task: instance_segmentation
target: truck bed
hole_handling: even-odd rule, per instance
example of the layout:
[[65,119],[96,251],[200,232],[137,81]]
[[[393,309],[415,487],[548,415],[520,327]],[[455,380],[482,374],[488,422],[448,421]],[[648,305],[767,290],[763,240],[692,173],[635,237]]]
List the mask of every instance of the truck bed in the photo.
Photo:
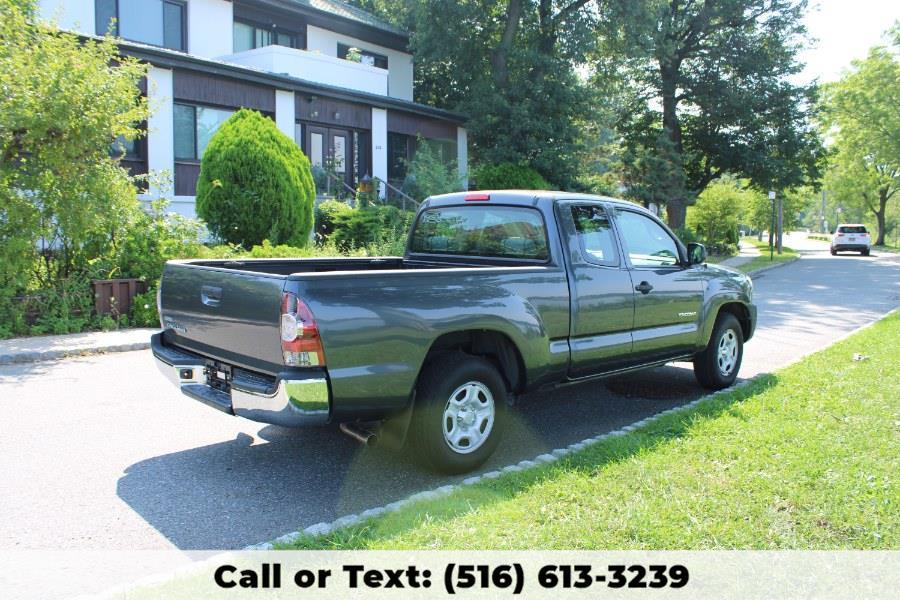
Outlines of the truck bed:
[[483,268],[497,266],[528,266],[528,262],[488,260],[476,262],[451,259],[435,261],[412,260],[400,257],[377,257],[353,258],[334,258],[244,259],[194,260],[172,261],[174,263],[193,266],[280,276],[309,273],[366,271],[375,270],[384,271],[418,269],[441,269],[467,267],[472,268]]

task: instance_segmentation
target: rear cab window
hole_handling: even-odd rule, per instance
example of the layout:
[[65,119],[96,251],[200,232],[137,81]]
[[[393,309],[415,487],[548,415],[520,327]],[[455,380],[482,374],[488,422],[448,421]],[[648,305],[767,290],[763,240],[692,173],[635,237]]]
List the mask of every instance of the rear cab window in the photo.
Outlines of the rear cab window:
[[547,231],[541,214],[538,210],[526,207],[494,206],[455,206],[427,209],[419,215],[410,245],[410,252],[414,253],[524,260],[546,263],[549,259]]

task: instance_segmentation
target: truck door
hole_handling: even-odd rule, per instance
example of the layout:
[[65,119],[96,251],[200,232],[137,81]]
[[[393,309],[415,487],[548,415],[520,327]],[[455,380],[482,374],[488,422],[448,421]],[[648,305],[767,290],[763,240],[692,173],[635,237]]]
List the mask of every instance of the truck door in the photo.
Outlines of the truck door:
[[615,222],[628,264],[634,291],[634,311],[633,356],[636,361],[645,362],[691,352],[696,347],[704,289],[698,268],[686,266],[682,261],[677,242],[663,225],[650,216],[630,209],[617,207],[614,212]]
[[630,277],[619,251],[610,216],[602,203],[583,201],[561,202],[556,205],[557,217],[564,235],[570,294],[570,341],[571,355],[569,376],[575,378],[622,367],[628,363],[632,350],[632,333],[634,310],[634,294]]

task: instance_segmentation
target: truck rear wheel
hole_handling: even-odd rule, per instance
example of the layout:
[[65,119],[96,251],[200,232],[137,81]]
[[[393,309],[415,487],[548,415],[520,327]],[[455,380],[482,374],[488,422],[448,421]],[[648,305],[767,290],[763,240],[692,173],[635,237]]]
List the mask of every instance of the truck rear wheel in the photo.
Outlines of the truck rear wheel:
[[412,450],[433,468],[441,472],[453,474],[467,472],[481,465],[496,449],[504,423],[507,395],[505,382],[495,367],[488,360],[460,353],[447,353],[432,360],[420,377],[416,392],[416,401],[409,432]]
[[696,378],[703,387],[716,390],[728,387],[735,381],[741,364],[743,351],[743,333],[740,324],[735,316],[731,313],[723,312],[718,315],[714,328],[707,347],[694,357],[693,365]]

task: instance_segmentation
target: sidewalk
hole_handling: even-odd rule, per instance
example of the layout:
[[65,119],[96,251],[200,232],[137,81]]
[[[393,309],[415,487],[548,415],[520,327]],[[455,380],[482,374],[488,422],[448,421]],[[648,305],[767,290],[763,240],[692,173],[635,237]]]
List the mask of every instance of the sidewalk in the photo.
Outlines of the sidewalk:
[[741,241],[739,244],[739,251],[738,255],[725,260],[718,264],[733,268],[749,262],[754,258],[760,256],[760,252],[758,248],[751,244]]
[[145,349],[149,347],[150,336],[159,329],[139,328],[104,332],[91,332],[76,334],[27,337],[0,340],[0,365],[58,359],[75,355],[111,352],[120,352]]

